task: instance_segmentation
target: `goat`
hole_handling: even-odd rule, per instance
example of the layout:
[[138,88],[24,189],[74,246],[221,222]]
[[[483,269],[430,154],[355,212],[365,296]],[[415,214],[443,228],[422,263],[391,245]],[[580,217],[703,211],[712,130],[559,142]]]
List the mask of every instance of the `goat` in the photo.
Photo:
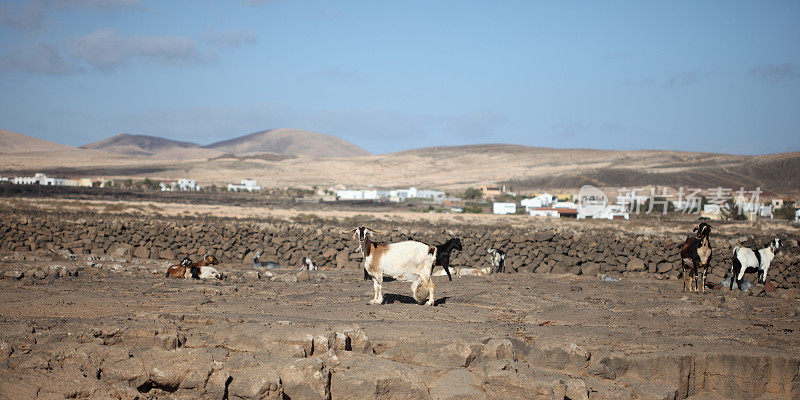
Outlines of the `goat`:
[[505,264],[504,262],[506,254],[503,250],[495,249],[491,247],[487,249],[487,254],[489,255],[492,268],[493,272],[505,272]]
[[[691,277],[689,284],[689,291],[699,291],[698,284],[698,273],[702,266],[701,279],[702,291],[705,292],[705,284],[712,253],[710,237],[711,226],[704,222],[692,230],[698,234],[695,236],[688,236],[680,248],[680,255],[682,267],[683,283],[683,291],[686,292],[686,279],[687,275],[686,270],[689,269],[689,273]],[[691,288],[694,283],[694,290]]]
[[425,297],[420,292],[427,289],[428,299],[425,305],[432,306],[434,302],[434,285],[431,279],[431,270],[436,258],[437,248],[423,243],[409,240],[390,244],[371,241],[374,232],[370,229],[362,226],[349,231],[359,243],[359,249],[363,256],[364,276],[365,280],[371,278],[374,286],[374,296],[370,304],[383,304],[382,284],[384,275],[403,281],[412,282],[411,287],[413,298],[421,304]]
[[731,279],[730,288],[732,291],[734,281],[740,286],[745,272],[760,272],[758,279],[759,283],[765,284],[768,270],[771,262],[781,246],[780,239],[776,238],[770,242],[768,247],[755,251],[745,247],[735,247],[733,251],[733,261],[731,271]]
[[261,252],[257,252],[253,258],[252,263],[252,268],[254,269],[261,268],[272,269],[276,268],[280,268],[280,266],[277,262],[271,261],[260,261]]
[[186,257],[178,264],[169,266],[166,272],[165,277],[185,278],[186,273],[187,269],[191,267],[192,262],[190,258]]
[[216,269],[212,267],[208,266],[201,266],[196,268],[197,272],[196,276],[192,275],[197,279],[204,279],[202,280],[214,278],[219,279],[223,279],[224,275]]
[[213,277],[221,279],[221,274],[214,268],[208,266],[213,265],[217,265],[221,262],[213,255],[208,254],[200,261],[190,263],[187,268],[187,278],[190,277],[196,279],[206,279]]
[[302,266],[301,270],[306,270],[310,271],[317,270],[318,268],[309,257],[303,257],[302,262]]
[[450,256],[453,250],[462,250],[462,244],[459,238],[452,238],[443,244],[436,246],[436,259],[432,268],[438,266],[442,266],[443,270],[447,275],[450,281],[452,281],[452,277],[450,271]]

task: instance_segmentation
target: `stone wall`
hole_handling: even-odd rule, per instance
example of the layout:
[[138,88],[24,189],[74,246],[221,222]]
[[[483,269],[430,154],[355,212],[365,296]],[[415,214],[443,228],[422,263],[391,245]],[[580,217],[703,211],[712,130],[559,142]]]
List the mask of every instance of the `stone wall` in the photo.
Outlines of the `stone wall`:
[[[272,260],[286,266],[299,266],[302,256],[311,257],[318,266],[325,268],[357,268],[362,255],[356,252],[357,245],[350,235],[341,232],[355,224],[350,222],[339,225],[324,221],[291,222],[281,221],[116,216],[112,215],[41,213],[43,212],[0,212],[0,248],[21,252],[52,251],[113,256],[176,260],[188,255],[197,260],[201,254],[214,254],[224,263],[249,264],[256,252],[262,252],[261,261]],[[379,231],[378,240],[391,242],[410,238],[433,244],[442,243],[451,237],[460,237],[465,250],[455,252],[451,262],[453,266],[481,267],[489,265],[485,250],[490,246],[505,250],[507,271],[514,272],[632,275],[653,275],[657,277],[677,277],[680,269],[679,248],[686,236],[674,235],[653,235],[639,236],[632,232],[608,229],[583,230],[493,227],[455,224],[437,225],[422,223],[391,223],[372,221],[368,225]],[[800,255],[797,238],[778,235],[786,245],[769,270],[769,277],[778,288],[798,287],[798,262]],[[713,255],[710,281],[719,283],[730,269],[732,247],[739,244],[752,247],[766,244],[772,237],[723,237],[712,234]]]

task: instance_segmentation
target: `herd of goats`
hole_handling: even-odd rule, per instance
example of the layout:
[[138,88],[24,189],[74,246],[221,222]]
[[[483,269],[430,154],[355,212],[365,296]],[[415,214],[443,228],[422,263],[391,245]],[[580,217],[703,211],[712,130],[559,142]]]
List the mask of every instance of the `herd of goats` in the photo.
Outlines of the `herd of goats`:
[[[486,275],[497,272],[505,272],[505,252],[492,248],[487,249],[491,266],[483,268],[454,268],[449,266],[451,253],[455,250],[462,250],[461,241],[456,237],[440,245],[432,246],[412,239],[393,243],[373,242],[376,231],[362,226],[342,233],[352,234],[363,257],[364,279],[373,281],[374,295],[369,304],[383,304],[382,284],[384,276],[411,283],[411,290],[414,298],[419,304],[434,305],[434,284],[431,277],[447,275],[451,281],[453,276]],[[711,226],[703,221],[686,239],[680,248],[683,282],[683,292],[687,291],[687,277],[689,291],[705,291],[707,274],[713,251],[710,238]],[[776,238],[766,247],[757,251],[738,246],[734,248],[730,277],[725,282],[731,290],[743,287],[745,273],[757,272],[759,283],[765,284],[769,266],[780,246],[780,240]],[[194,262],[187,256],[180,263],[169,267],[166,273],[166,277],[204,279],[221,279],[225,276],[212,266],[220,263],[214,255],[207,255],[200,261]],[[253,268],[282,268],[276,261],[260,261],[260,252],[253,257]],[[316,266],[310,258],[302,257],[303,270],[317,270]],[[433,272],[435,266],[442,266],[442,271]]]

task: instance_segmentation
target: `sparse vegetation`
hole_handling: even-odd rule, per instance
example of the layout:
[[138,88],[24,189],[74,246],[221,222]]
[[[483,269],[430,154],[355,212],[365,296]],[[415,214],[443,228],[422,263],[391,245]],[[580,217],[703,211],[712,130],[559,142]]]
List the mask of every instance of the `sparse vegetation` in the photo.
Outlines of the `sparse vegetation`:
[[796,211],[794,207],[790,206],[784,206],[773,211],[773,217],[777,219],[794,220]]
[[483,198],[483,194],[479,189],[475,188],[466,188],[464,192],[463,197],[464,199],[469,200],[479,199]]

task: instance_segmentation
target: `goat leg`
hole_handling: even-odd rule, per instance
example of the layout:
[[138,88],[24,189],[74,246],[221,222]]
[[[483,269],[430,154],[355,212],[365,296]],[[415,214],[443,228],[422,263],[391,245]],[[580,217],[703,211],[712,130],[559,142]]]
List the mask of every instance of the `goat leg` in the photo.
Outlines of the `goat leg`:
[[379,274],[378,276],[373,276],[374,295],[373,299],[369,303],[374,305],[383,303],[382,288],[382,275]]
[[433,306],[434,304],[434,284],[431,278],[429,276],[427,279],[427,283],[429,290],[429,298],[425,305],[429,306]]

